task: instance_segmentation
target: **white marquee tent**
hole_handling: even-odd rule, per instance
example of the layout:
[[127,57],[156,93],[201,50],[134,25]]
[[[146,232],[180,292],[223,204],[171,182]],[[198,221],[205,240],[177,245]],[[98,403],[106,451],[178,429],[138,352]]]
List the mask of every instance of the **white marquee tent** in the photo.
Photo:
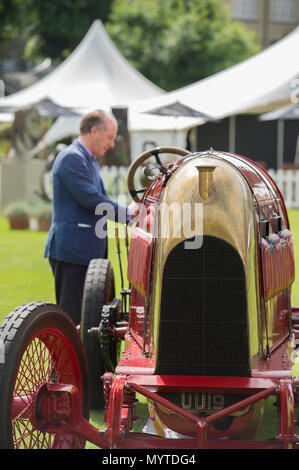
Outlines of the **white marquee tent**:
[[236,134],[236,114],[259,114],[271,111],[291,103],[293,98],[299,96],[299,27],[298,27],[282,39],[261,52],[227,69],[195,83],[158,97],[137,101],[130,106],[130,112],[138,113],[150,110],[160,106],[166,106],[177,101],[185,105],[199,110],[217,120],[229,117],[229,151],[235,152]]
[[[166,93],[150,81],[129,64],[114,45],[100,20],[95,20],[86,35],[69,57],[52,72],[34,84],[12,95],[0,99],[0,111],[14,110],[33,105],[44,99],[48,99],[60,106],[74,109],[80,114],[96,108],[108,110],[114,107],[123,107],[137,100],[146,99],[156,96],[161,96]],[[203,122],[202,118],[170,117],[156,117],[146,114],[140,114],[133,111],[129,113],[129,130],[131,134],[131,143],[132,153],[134,157],[141,151],[144,144],[148,139],[147,131],[156,131],[156,145],[184,145],[186,138],[186,129]],[[80,118],[76,117],[61,116],[55,123],[53,127],[45,137],[41,145],[48,145],[64,137],[77,134]]]
[[261,52],[227,69],[195,83],[160,96],[132,103],[131,109],[140,112],[177,101],[185,105],[199,110],[216,119],[221,119],[225,117],[241,113],[251,113],[258,114],[276,109],[291,102],[292,97],[299,88],[299,27],[298,27],[282,39]]
[[[234,116],[243,113],[259,114],[273,110],[290,103],[294,94],[298,94],[299,82],[299,27],[279,41],[261,52],[242,62],[212,76],[172,92],[164,93],[148,98],[135,100],[128,103],[131,135],[143,132],[143,136],[150,138],[152,131],[164,133],[165,139],[169,138],[167,131],[174,129],[180,137],[178,144],[182,144],[182,135],[178,131],[205,123],[203,119],[187,118],[175,118],[152,116],[145,113],[159,106],[167,105],[178,101],[183,104],[206,114],[215,119],[221,119],[229,116],[231,123],[230,136],[233,141],[235,136],[234,121]],[[229,149],[234,150],[233,142]]]
[[[128,107],[129,117],[129,129],[131,136],[133,157],[142,150],[145,142],[154,140],[158,145],[173,145],[184,146],[187,130],[206,121],[200,118],[155,116],[145,113],[151,109],[178,101],[183,104],[206,114],[215,119],[220,119],[230,116],[232,124],[235,114],[248,113],[258,114],[270,111],[289,103],[299,84],[299,27],[279,41],[256,55],[212,76],[172,92],[167,93],[157,87],[131,67],[114,46],[101,23],[98,19],[93,24],[85,37],[69,58],[53,72],[39,82],[28,88],[6,98],[0,99],[0,107],[28,105],[47,96],[61,106],[81,108],[82,112],[97,107],[108,108],[122,105]],[[60,117],[46,136],[45,142],[50,143],[63,137],[73,128],[72,134],[76,134],[78,129],[78,119]],[[234,128],[229,133],[234,138]]]
[[129,64],[119,52],[108,36],[100,20],[95,20],[86,35],[77,47],[64,62],[46,76],[31,86],[4,98],[0,99],[0,107],[22,107],[30,105],[45,98],[49,98],[60,106],[76,108],[93,108],[95,103],[100,104],[103,109],[108,109],[112,106],[125,104],[132,100],[151,97],[163,94],[162,90],[148,80]]

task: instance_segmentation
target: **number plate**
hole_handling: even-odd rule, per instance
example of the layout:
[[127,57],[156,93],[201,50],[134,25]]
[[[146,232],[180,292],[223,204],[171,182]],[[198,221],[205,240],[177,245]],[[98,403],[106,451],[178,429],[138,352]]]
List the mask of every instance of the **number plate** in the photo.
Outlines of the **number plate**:
[[[195,413],[199,413],[204,412],[211,413],[216,412],[225,408],[244,399],[244,395],[230,394],[221,394],[189,392],[175,393],[170,392],[170,393],[160,394],[165,398],[171,402],[179,406],[185,410]],[[242,415],[247,412],[251,405],[249,405],[242,410],[238,410],[230,414],[233,416],[238,416]]]
[[181,406],[184,410],[193,411],[215,411],[223,409],[226,406],[225,401],[225,396],[221,394],[200,393],[182,392],[181,395]]

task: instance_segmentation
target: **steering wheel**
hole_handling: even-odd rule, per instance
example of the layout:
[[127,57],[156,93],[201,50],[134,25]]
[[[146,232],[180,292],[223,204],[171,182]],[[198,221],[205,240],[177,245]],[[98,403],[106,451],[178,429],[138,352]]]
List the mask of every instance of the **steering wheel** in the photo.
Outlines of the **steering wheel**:
[[130,194],[135,202],[140,203],[141,201],[138,195],[140,193],[144,193],[146,187],[138,190],[135,189],[134,180],[135,175],[138,168],[142,166],[145,161],[151,157],[155,157],[156,163],[159,165],[163,166],[161,161],[159,155],[164,153],[177,155],[180,156],[185,156],[191,153],[189,151],[181,148],[175,147],[159,147],[147,151],[139,155],[134,161],[129,168],[128,175],[128,187]]

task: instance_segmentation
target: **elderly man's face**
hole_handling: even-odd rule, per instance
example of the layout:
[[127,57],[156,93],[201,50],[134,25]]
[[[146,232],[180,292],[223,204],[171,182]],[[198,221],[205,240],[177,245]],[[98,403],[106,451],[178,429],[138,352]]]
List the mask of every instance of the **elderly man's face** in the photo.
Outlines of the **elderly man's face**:
[[105,127],[102,131],[98,127],[94,126],[91,131],[92,135],[93,154],[97,156],[103,156],[109,149],[114,147],[114,143],[117,132],[117,124],[113,119],[107,118]]

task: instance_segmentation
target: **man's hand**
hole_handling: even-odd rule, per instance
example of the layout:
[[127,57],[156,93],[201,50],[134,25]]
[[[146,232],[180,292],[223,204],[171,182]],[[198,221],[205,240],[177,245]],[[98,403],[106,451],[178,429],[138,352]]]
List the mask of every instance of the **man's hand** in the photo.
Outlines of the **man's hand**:
[[139,204],[134,201],[132,201],[132,202],[128,207],[128,214],[133,218],[135,218],[139,213]]

